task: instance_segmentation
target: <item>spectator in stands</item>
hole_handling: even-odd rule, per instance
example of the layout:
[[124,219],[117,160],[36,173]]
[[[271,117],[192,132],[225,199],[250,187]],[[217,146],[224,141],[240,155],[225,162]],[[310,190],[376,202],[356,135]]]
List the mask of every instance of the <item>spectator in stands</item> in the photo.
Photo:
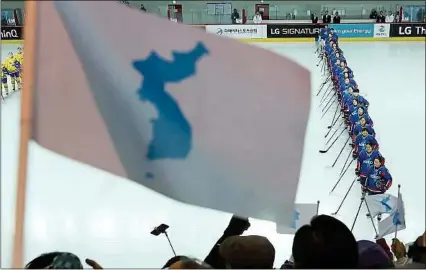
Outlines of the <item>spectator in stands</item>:
[[394,268],[393,262],[386,253],[381,246],[371,241],[363,240],[358,241],[359,261],[359,268],[368,269],[385,269]]
[[167,267],[169,269],[211,269],[211,266],[210,266],[199,260],[195,259],[186,258],[186,259],[181,260],[174,263]]
[[395,237],[392,241],[391,249],[396,259],[395,263],[394,263],[396,268],[401,268],[406,267],[404,266],[408,264],[409,259],[408,259],[405,247],[405,245],[396,238]]
[[380,11],[380,13],[378,17],[377,15],[376,22],[377,23],[385,23],[386,19],[383,13],[383,11]]
[[327,23],[331,23],[332,19],[331,15],[329,13],[326,18]]
[[387,243],[385,239],[383,238],[379,238],[381,239],[377,239],[376,242],[378,245],[382,247],[382,248],[386,253],[391,261],[393,261],[393,255],[390,248]]
[[390,10],[387,16],[386,15],[385,21],[386,23],[390,23],[394,22],[395,18],[392,12]]
[[298,229],[294,237],[292,251],[295,268],[316,269],[354,269],[358,267],[358,245],[353,235],[344,223],[333,217],[325,215],[320,215],[315,217],[311,220],[310,225],[305,225]]
[[325,11],[324,15],[322,17],[322,21],[323,23],[327,23],[327,21],[328,11]]
[[250,224],[247,218],[242,218],[237,216],[233,216],[230,221],[222,236],[218,240],[212,248],[210,252],[205,259],[204,262],[210,265],[214,268],[219,269],[226,269],[228,265],[224,258],[220,254],[220,248],[223,242],[228,238],[234,236],[238,236],[244,233],[250,226]]
[[258,12],[260,11],[257,11],[253,18],[253,23],[256,24],[261,24],[262,22],[262,15]]
[[395,20],[395,16],[393,15],[392,10],[391,12],[390,10],[388,15],[386,15],[385,22],[390,23],[391,23]]
[[311,21],[313,24],[317,24],[319,19],[317,15],[315,14],[317,13],[311,13],[310,19],[311,17]]
[[[28,263],[25,267],[25,269],[83,269],[83,266],[79,258],[75,255],[71,253],[65,252],[49,252],[51,253],[46,253],[39,256]],[[90,259],[86,259],[85,262],[94,269],[103,269],[98,263]]]
[[220,255],[225,261],[228,267],[226,268],[237,269],[273,269],[273,266],[275,258],[275,249],[271,242],[265,237],[257,235],[252,235],[248,236],[232,236],[227,238],[220,246]]
[[426,233],[422,234],[424,235],[418,237],[414,243],[409,247],[407,255],[412,261],[411,263],[407,264],[404,268],[418,269],[422,269],[426,268]]
[[231,15],[232,24],[237,24],[237,20],[241,19],[240,18],[240,16],[237,10],[238,9],[234,9],[232,14]]
[[146,9],[142,3],[140,6],[140,11],[145,12],[146,12]]
[[334,17],[333,18],[333,24],[339,24],[341,21],[341,17],[340,17],[338,12],[336,12]]
[[377,13],[376,9],[372,9],[370,13],[370,14],[369,18],[372,19],[377,19],[378,14]]

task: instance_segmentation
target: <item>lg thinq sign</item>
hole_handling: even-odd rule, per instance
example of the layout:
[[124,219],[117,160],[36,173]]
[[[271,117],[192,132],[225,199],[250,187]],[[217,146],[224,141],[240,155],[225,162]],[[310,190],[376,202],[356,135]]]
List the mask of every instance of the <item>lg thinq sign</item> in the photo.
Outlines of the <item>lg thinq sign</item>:
[[22,27],[8,26],[2,26],[1,29],[1,40],[22,40],[23,38],[23,29]]
[[418,24],[406,23],[408,24],[402,23],[404,24],[392,24],[391,27],[390,36],[393,37],[426,37],[426,24]]

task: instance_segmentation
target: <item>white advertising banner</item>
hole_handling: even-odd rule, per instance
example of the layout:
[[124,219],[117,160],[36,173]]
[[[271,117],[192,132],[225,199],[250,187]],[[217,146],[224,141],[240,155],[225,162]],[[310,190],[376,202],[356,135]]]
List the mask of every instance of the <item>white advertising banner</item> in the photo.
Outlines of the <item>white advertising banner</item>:
[[240,39],[238,38],[256,39],[267,38],[267,29],[266,25],[206,25],[206,31],[209,33],[213,33],[217,35],[226,37],[235,38]]
[[390,36],[390,24],[374,24],[374,38],[389,38]]

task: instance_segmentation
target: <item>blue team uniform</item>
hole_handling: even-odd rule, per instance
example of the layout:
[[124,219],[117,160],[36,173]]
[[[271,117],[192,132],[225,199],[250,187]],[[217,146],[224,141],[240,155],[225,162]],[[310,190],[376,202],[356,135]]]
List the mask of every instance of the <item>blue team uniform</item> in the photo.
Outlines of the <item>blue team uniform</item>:
[[336,55],[336,52],[333,51],[331,55],[329,55],[329,60],[334,63],[337,61],[335,60],[346,61],[344,57],[339,53],[340,54],[338,58]]
[[349,121],[353,127],[358,124],[359,124],[360,118],[363,117],[366,119],[366,124],[370,124],[368,125],[373,126],[373,122],[367,113],[363,112],[365,113],[363,115],[359,115],[355,110],[355,114],[351,114],[349,118]]
[[359,95],[358,94],[357,99],[360,104],[363,104],[364,107],[368,107],[369,106],[369,102],[361,95]]
[[350,93],[349,93],[348,89],[346,89],[342,91],[342,99],[341,101],[343,105],[347,108],[352,104],[354,98],[352,94]]
[[[353,104],[354,96],[351,94],[350,94],[348,90],[344,90],[346,91],[343,91],[342,98],[341,102],[345,109],[349,111],[349,110],[352,105],[353,108]],[[352,107],[351,109],[353,109]]]
[[319,36],[322,38],[320,39],[325,39],[326,32],[326,28],[321,28],[319,34]]
[[388,170],[385,166],[379,166],[381,167],[377,168],[374,166],[370,166],[367,171],[367,175],[366,182],[365,186],[369,195],[380,194],[384,193],[389,189],[392,184],[392,177],[390,174]]
[[341,89],[345,89],[349,87],[356,88],[357,88],[357,85],[354,79],[350,78],[349,77],[349,82],[347,85],[344,81],[344,78],[343,81],[340,85],[339,83],[339,86]]
[[374,150],[370,153],[366,153],[368,152],[364,150],[359,153],[357,161],[357,168],[359,172],[361,177],[366,178],[368,175],[368,170],[373,164],[374,159],[379,156],[380,156],[380,154],[378,150]]
[[360,124],[356,124],[358,125],[355,125],[352,132],[354,136],[358,136],[362,131],[363,128],[366,128],[368,132],[368,134],[374,137],[375,137],[375,132],[373,128],[370,125],[366,124],[363,126]]
[[367,134],[368,135],[364,137],[361,132],[356,138],[355,141],[355,146],[354,150],[357,154],[358,153],[364,150],[365,150],[365,144],[368,142],[372,143],[375,146],[374,149],[377,149],[378,145],[378,143],[376,139],[371,135]]
[[358,104],[357,106],[354,106],[352,102],[349,106],[348,104],[348,111],[350,115],[355,114],[357,114],[358,109],[361,107],[362,107],[362,106]]

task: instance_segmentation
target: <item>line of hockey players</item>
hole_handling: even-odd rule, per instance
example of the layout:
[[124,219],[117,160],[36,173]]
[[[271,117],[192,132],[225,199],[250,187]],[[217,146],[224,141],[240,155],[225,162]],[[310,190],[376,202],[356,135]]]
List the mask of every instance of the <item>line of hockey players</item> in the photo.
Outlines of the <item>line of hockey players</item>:
[[[18,47],[16,53],[10,52],[8,53],[8,57],[2,61],[1,66],[1,71],[2,87],[1,96],[3,100],[10,95],[10,93],[20,90],[22,86],[22,69],[24,61],[24,55],[22,47]],[[8,77],[10,80],[10,84],[12,87],[12,89],[9,89]]]
[[349,67],[342,51],[338,45],[338,37],[333,28],[323,28],[320,33],[318,46],[319,56],[326,65],[325,69],[329,78],[324,84],[328,82],[332,83],[332,90],[337,97],[340,108],[340,112],[343,116],[345,125],[351,139],[352,153],[353,158],[357,163],[355,173],[359,178],[357,179],[361,186],[363,195],[372,195],[385,193],[389,189],[392,184],[392,177],[385,165],[385,159],[379,151],[379,144],[375,138],[376,134],[373,127],[373,122],[368,113],[369,103],[360,93],[358,86],[354,79],[354,75],[352,71]]

